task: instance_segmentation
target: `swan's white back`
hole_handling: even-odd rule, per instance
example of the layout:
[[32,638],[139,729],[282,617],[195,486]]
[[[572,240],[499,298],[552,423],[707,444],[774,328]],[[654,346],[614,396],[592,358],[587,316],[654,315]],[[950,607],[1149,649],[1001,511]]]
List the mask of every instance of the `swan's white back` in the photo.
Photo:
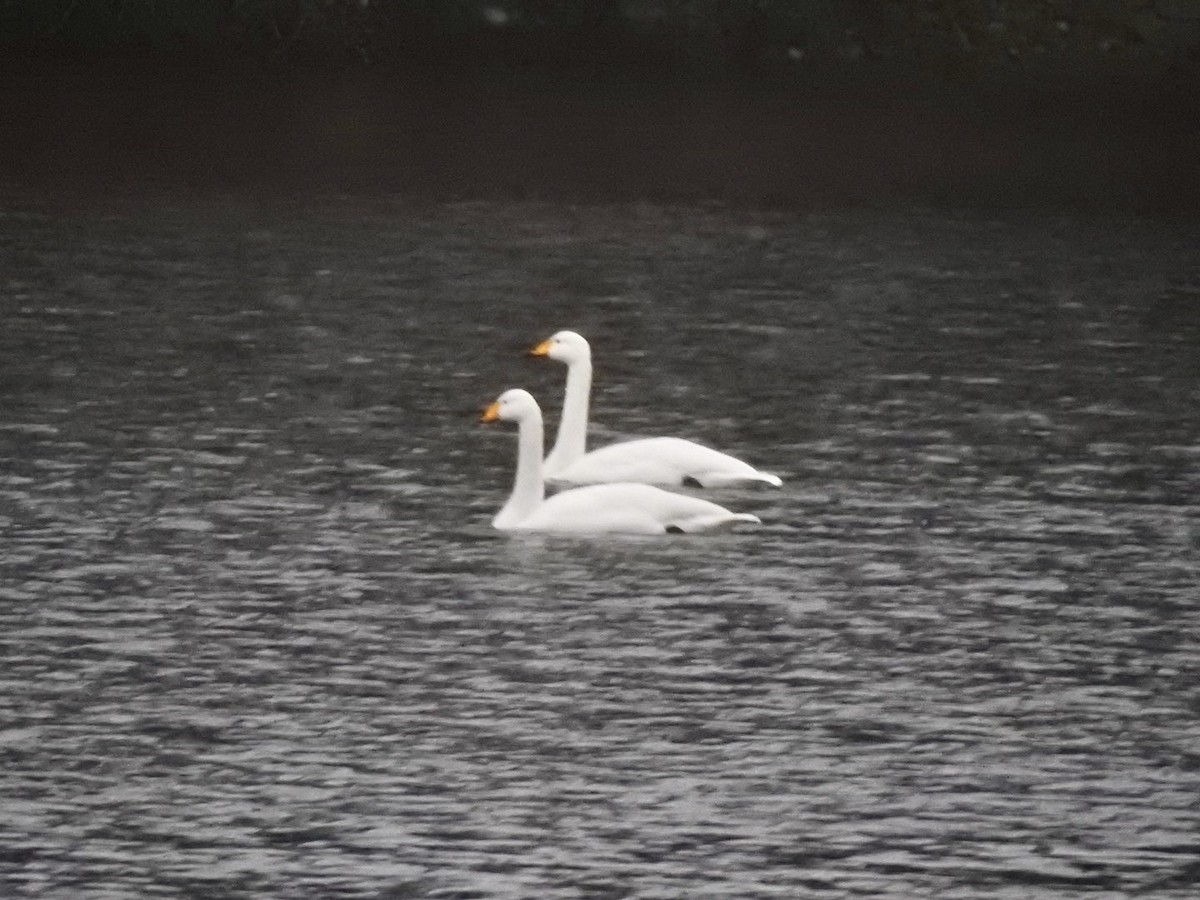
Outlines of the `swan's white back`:
[[549,497],[531,514],[512,529],[567,533],[600,533],[659,534],[675,532],[692,533],[728,530],[739,522],[760,523],[759,518],[751,514],[738,514],[705,500],[669,492],[651,485],[630,483],[595,484],[572,489]]
[[564,468],[546,472],[547,480],[578,484],[590,484],[614,481],[631,481],[649,484],[678,485],[693,483],[703,487],[712,487],[759,482],[777,486],[783,484],[777,476],[760,472],[741,460],[691,441],[670,437],[659,437],[634,440],[609,445],[590,452]]

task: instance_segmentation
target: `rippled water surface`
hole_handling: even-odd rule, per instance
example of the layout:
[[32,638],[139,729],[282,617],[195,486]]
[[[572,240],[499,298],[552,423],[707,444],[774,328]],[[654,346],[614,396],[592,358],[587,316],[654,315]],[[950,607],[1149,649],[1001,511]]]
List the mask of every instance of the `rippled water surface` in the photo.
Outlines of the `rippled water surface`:
[[[93,212],[10,209],[0,217],[0,893],[7,897],[719,898],[1197,896],[1200,860],[1200,227],[1142,220],[867,212],[799,215],[677,208],[331,202],[294,208],[223,205]],[[505,426],[480,426],[477,411],[505,387],[528,387],[556,420],[564,371],[522,351],[564,326],[585,332],[597,352],[593,439],[663,433],[699,438],[785,477],[784,489],[722,491],[723,504],[762,516],[763,528],[709,538],[569,540],[501,537],[488,524],[509,489],[516,439]]]

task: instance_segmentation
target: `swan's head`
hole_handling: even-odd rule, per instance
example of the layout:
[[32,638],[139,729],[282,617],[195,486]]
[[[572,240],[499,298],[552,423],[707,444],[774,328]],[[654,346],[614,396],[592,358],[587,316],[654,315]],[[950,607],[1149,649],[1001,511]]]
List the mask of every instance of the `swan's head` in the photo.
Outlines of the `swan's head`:
[[580,334],[570,331],[560,331],[540,343],[529,352],[531,356],[542,356],[568,364],[580,361],[590,360],[590,348],[588,343]]
[[500,395],[484,412],[481,418],[483,422],[493,422],[499,420],[520,422],[532,416],[540,416],[540,409],[536,401],[530,393],[521,389],[511,389]]

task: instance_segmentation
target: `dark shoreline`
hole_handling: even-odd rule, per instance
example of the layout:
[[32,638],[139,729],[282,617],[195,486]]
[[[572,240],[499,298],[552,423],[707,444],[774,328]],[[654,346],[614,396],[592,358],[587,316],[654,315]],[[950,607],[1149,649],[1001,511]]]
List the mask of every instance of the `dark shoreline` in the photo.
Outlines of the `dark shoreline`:
[[67,201],[236,193],[279,198],[321,193],[394,194],[441,199],[539,199],[581,202],[705,202],[801,209],[814,206],[923,204],[1005,208],[1074,209],[1191,216],[1200,212],[1200,94],[1193,80],[1137,77],[1128,73],[1066,74],[1060,79],[941,79],[876,65],[747,82],[489,67],[304,69],[292,66],[111,57],[103,60],[6,63],[0,95],[0,194]]

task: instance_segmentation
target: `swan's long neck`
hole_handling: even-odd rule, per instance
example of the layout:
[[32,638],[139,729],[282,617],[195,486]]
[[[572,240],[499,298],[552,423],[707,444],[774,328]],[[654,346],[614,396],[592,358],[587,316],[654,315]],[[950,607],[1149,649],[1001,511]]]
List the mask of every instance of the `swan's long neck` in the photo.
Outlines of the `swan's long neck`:
[[586,437],[589,409],[589,398],[592,375],[592,364],[590,358],[571,362],[568,367],[565,397],[554,447],[546,459],[547,475],[553,475],[580,459],[586,453]]
[[541,413],[521,420],[518,429],[518,458],[513,490],[508,500],[493,522],[498,527],[508,527],[516,524],[536,510],[544,500],[544,489],[542,469],[542,455],[544,447],[544,431]]

